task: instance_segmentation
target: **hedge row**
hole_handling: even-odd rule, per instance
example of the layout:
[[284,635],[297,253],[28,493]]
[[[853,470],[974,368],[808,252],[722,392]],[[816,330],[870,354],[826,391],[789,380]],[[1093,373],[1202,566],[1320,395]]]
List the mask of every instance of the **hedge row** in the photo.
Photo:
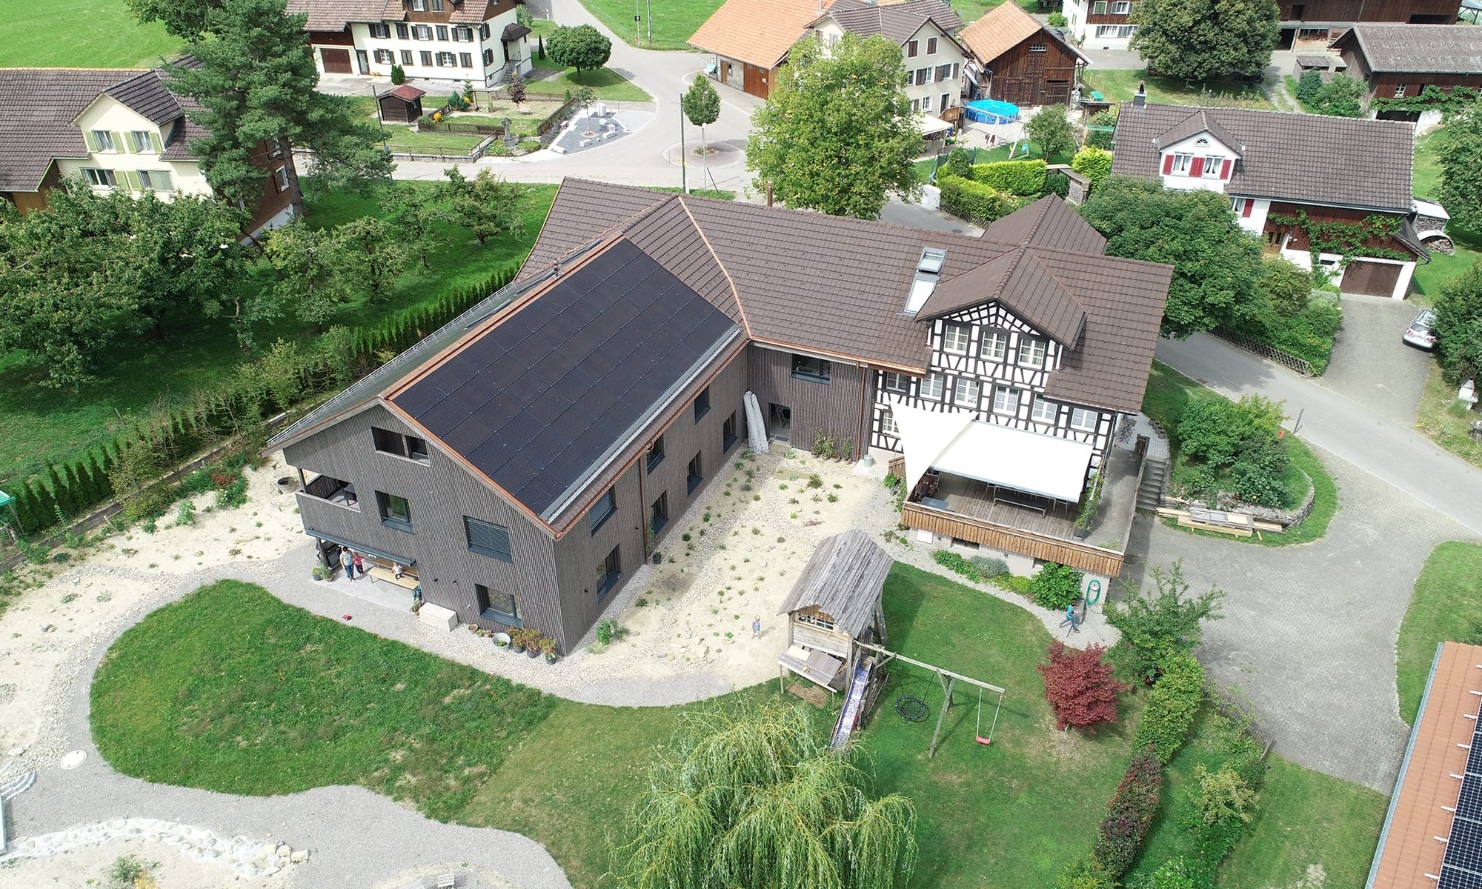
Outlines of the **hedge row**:
[[1011,195],[1037,198],[1045,193],[1047,163],[1041,159],[986,163],[974,165],[972,169],[974,180]]
[[1198,659],[1186,654],[1171,659],[1163,667],[1163,675],[1148,694],[1147,704],[1134,737],[1134,745],[1140,749],[1150,749],[1161,762],[1168,763],[1182,746],[1188,736],[1203,699],[1205,672]]
[[188,403],[143,422],[97,450],[86,453],[60,467],[50,464],[44,477],[29,477],[13,493],[17,518],[24,533],[34,534],[86,513],[116,495],[109,474],[125,450],[143,444],[157,449],[169,465],[182,462],[223,436],[237,433],[298,404],[301,400],[342,388],[406,349],[513,279],[521,263],[515,262],[499,270],[482,283],[448,293],[434,303],[404,310],[371,329],[332,328],[312,347],[303,349],[280,341],[264,356],[240,369],[231,379],[211,391],[195,393]]
[[1133,865],[1159,808],[1162,783],[1162,764],[1151,749],[1144,749],[1134,755],[1110,803],[1108,813],[1099,828],[1092,854],[1092,860],[1115,879],[1120,879]]
[[1027,200],[1000,191],[988,185],[964,178],[939,174],[937,182],[941,192],[941,208],[951,214],[981,226],[985,226],[1025,206]]

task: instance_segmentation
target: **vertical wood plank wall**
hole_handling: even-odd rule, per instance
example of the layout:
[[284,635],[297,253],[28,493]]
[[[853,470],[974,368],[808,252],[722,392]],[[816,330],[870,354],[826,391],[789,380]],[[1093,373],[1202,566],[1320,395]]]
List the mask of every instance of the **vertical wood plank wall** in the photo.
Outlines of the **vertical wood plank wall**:
[[756,396],[770,435],[772,431],[769,403],[785,405],[791,409],[790,445],[806,451],[812,449],[816,432],[832,436],[839,445],[847,438],[850,443],[849,459],[855,459],[868,442],[861,442],[861,421],[864,409],[870,404],[873,374],[863,367],[832,361],[830,382],[824,383],[792,377],[792,353],[753,344],[747,350],[750,354],[750,387]]

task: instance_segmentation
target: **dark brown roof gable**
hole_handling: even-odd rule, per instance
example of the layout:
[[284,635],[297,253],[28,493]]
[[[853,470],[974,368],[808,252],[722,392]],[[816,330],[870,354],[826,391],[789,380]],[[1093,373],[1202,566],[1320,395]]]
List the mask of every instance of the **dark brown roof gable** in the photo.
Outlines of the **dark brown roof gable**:
[[938,285],[917,315],[921,318],[935,318],[987,302],[998,302],[1036,329],[1062,345],[1072,348],[1076,345],[1086,321],[1086,310],[1077,298],[1029,248],[1019,247]]
[[866,3],[861,0],[836,0],[823,18],[831,17],[846,31],[864,37],[880,35],[900,46],[910,39],[929,20],[950,37],[963,27],[963,21],[949,5],[941,0],[911,0],[905,3],[887,4]]
[[114,69],[68,69],[10,68],[0,70],[0,155],[0,192],[36,192],[55,158],[86,158],[89,152],[82,132],[72,121],[108,87],[145,72]]
[[312,31],[343,31],[350,22],[378,22],[386,19],[399,20],[405,17],[401,3],[396,0],[343,0],[287,0],[287,13],[292,14],[307,14],[306,29]]
[[[567,179],[520,279],[538,274],[566,254],[607,233],[620,230],[693,289],[736,320],[725,300],[735,298],[742,327],[753,340],[864,361],[879,366],[924,373],[931,356],[923,323],[903,315],[914,271],[925,246],[946,250],[941,285],[1023,245],[961,235],[916,230],[877,222],[678,195],[660,195],[643,189]],[[998,231],[1013,232],[1032,247],[1033,264],[1045,270],[1086,313],[1085,327],[1058,377],[1081,388],[1059,398],[1128,412],[1138,410],[1172,272],[1169,267],[1101,256],[1104,241],[1064,214],[1074,212],[1037,204],[1006,217]],[[1070,338],[1043,296],[1044,308],[1023,309]],[[617,219],[623,207],[631,208],[630,219]],[[1054,243],[1057,231],[1065,237],[1059,250]]]
[[1074,252],[1101,254],[1105,251],[1106,239],[1088,223],[1067,202],[1047,195],[1024,208],[989,224],[983,235],[983,239],[1006,244],[1053,247]]
[[181,116],[185,112],[178,97],[168,89],[159,70],[149,70],[113,85],[104,93],[157,125],[162,125]]
[[1334,44],[1334,49],[1342,50],[1356,43],[1371,71],[1383,73],[1482,74],[1482,28],[1472,25],[1357,24]]
[[1191,137],[1207,132],[1239,157],[1244,154],[1244,146],[1202,110],[1191,115],[1183,121],[1162,134],[1155,141],[1156,146],[1161,150]]
[[1227,188],[1229,195],[1269,198],[1285,201],[1408,214],[1412,208],[1413,130],[1409,123],[1277,112],[1148,104],[1141,109],[1124,103],[1116,128],[1112,173],[1156,181],[1160,178],[1158,138],[1200,111],[1245,149]]

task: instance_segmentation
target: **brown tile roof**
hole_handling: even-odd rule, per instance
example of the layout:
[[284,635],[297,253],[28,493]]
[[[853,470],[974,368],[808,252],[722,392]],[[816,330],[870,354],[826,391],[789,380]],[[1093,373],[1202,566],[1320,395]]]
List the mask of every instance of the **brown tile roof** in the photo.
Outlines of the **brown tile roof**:
[[1161,150],[1196,135],[1207,132],[1212,136],[1234,152],[1237,157],[1244,155],[1244,145],[1224,129],[1219,122],[1203,111],[1187,116],[1182,122],[1159,136],[1155,141],[1155,145]]
[[1063,46],[1068,52],[1084,57],[1082,53],[1054,32],[1044,26],[1013,2],[1006,2],[984,14],[981,18],[963,28],[957,35],[958,40],[983,64],[990,67],[993,60],[1022,42],[1038,33],[1042,39],[1055,41]]
[[1293,202],[1408,213],[1412,207],[1413,131],[1410,123],[1264,111],[1147,104],[1143,109],[1125,103],[1114,136],[1113,173],[1153,180],[1160,178],[1158,139],[1198,114],[1206,115],[1245,148],[1226,191],[1231,195],[1270,198]]
[[1456,776],[1464,774],[1477,723],[1482,677],[1482,647],[1446,642],[1441,645],[1428,680],[1422,708],[1412,732],[1383,829],[1368,885],[1374,889],[1429,889],[1437,883],[1426,875],[1440,875],[1446,846],[1441,840],[1449,836],[1454,816],[1446,810],[1457,806],[1461,782]]
[[109,87],[104,93],[157,125],[161,125],[179,117],[184,111],[180,98],[169,90],[159,70],[149,70]]
[[728,0],[688,39],[690,44],[700,49],[767,69],[779,64],[823,9],[828,9],[831,0]]
[[1446,25],[1371,24],[1357,24],[1335,43],[1333,48],[1339,51],[1356,46],[1372,71],[1381,73],[1482,74],[1482,28],[1467,24]]
[[311,31],[343,31],[351,21],[365,23],[387,20],[400,20],[404,18],[401,3],[396,0],[334,0],[287,0],[287,13],[292,14],[306,13],[308,17],[305,28]]
[[131,80],[145,72],[116,69],[59,69],[11,68],[0,70],[0,143],[0,191],[36,192],[55,158],[86,158],[89,154],[83,133],[72,121],[101,94],[114,85]]
[[[1005,302],[1074,343],[1075,304],[1085,313],[1077,347],[1050,380],[1055,395],[1069,401],[1126,411],[1139,409],[1171,275],[1170,267],[1103,256],[1104,240],[1086,235],[1083,223],[1072,224],[1061,211],[1036,204],[1021,211],[1030,221],[1007,218],[999,230],[1019,236],[1021,244],[893,226],[884,223],[686,196],[658,194],[641,189],[567,179],[521,276],[527,279],[606,232],[620,230],[694,290],[738,321],[752,339],[924,373],[930,356],[924,325],[902,314],[916,264],[925,246],[946,249],[941,287],[971,300],[971,284],[952,281],[1004,255],[1027,253],[1020,290],[999,289]],[[1056,232],[1063,234],[1062,250],[1054,246]],[[975,305],[994,298],[979,292]]]
[[390,90],[386,93],[381,94],[381,97],[390,96],[395,97],[404,101],[411,102],[421,98],[427,95],[425,91],[409,84],[402,84]]
[[1018,211],[989,224],[982,236],[987,240],[1008,244],[1054,247],[1075,252],[1100,254],[1105,251],[1106,239],[1065,202],[1047,196]]
[[992,301],[999,302],[1036,329],[1063,345],[1074,348],[1086,321],[1086,309],[1031,248],[1019,247],[939,284],[918,313],[919,318],[935,318]]
[[950,5],[940,0],[911,0],[905,3],[887,4],[868,3],[861,0],[837,0],[828,9],[826,15],[817,19],[832,18],[844,30],[862,37],[880,35],[900,45],[911,39],[929,20],[950,37],[962,28],[963,22]]

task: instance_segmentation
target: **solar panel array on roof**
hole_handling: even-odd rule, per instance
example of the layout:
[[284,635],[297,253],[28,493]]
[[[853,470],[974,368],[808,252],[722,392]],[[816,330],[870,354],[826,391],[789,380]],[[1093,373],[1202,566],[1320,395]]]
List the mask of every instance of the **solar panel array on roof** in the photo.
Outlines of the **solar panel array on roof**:
[[619,241],[441,363],[392,399],[395,404],[538,515],[548,519],[565,492],[617,445],[634,422],[650,416],[664,398],[690,375],[702,358],[740,330],[732,321],[628,240]]
[[1482,889],[1482,729],[1473,735],[1443,861],[1438,889]]

